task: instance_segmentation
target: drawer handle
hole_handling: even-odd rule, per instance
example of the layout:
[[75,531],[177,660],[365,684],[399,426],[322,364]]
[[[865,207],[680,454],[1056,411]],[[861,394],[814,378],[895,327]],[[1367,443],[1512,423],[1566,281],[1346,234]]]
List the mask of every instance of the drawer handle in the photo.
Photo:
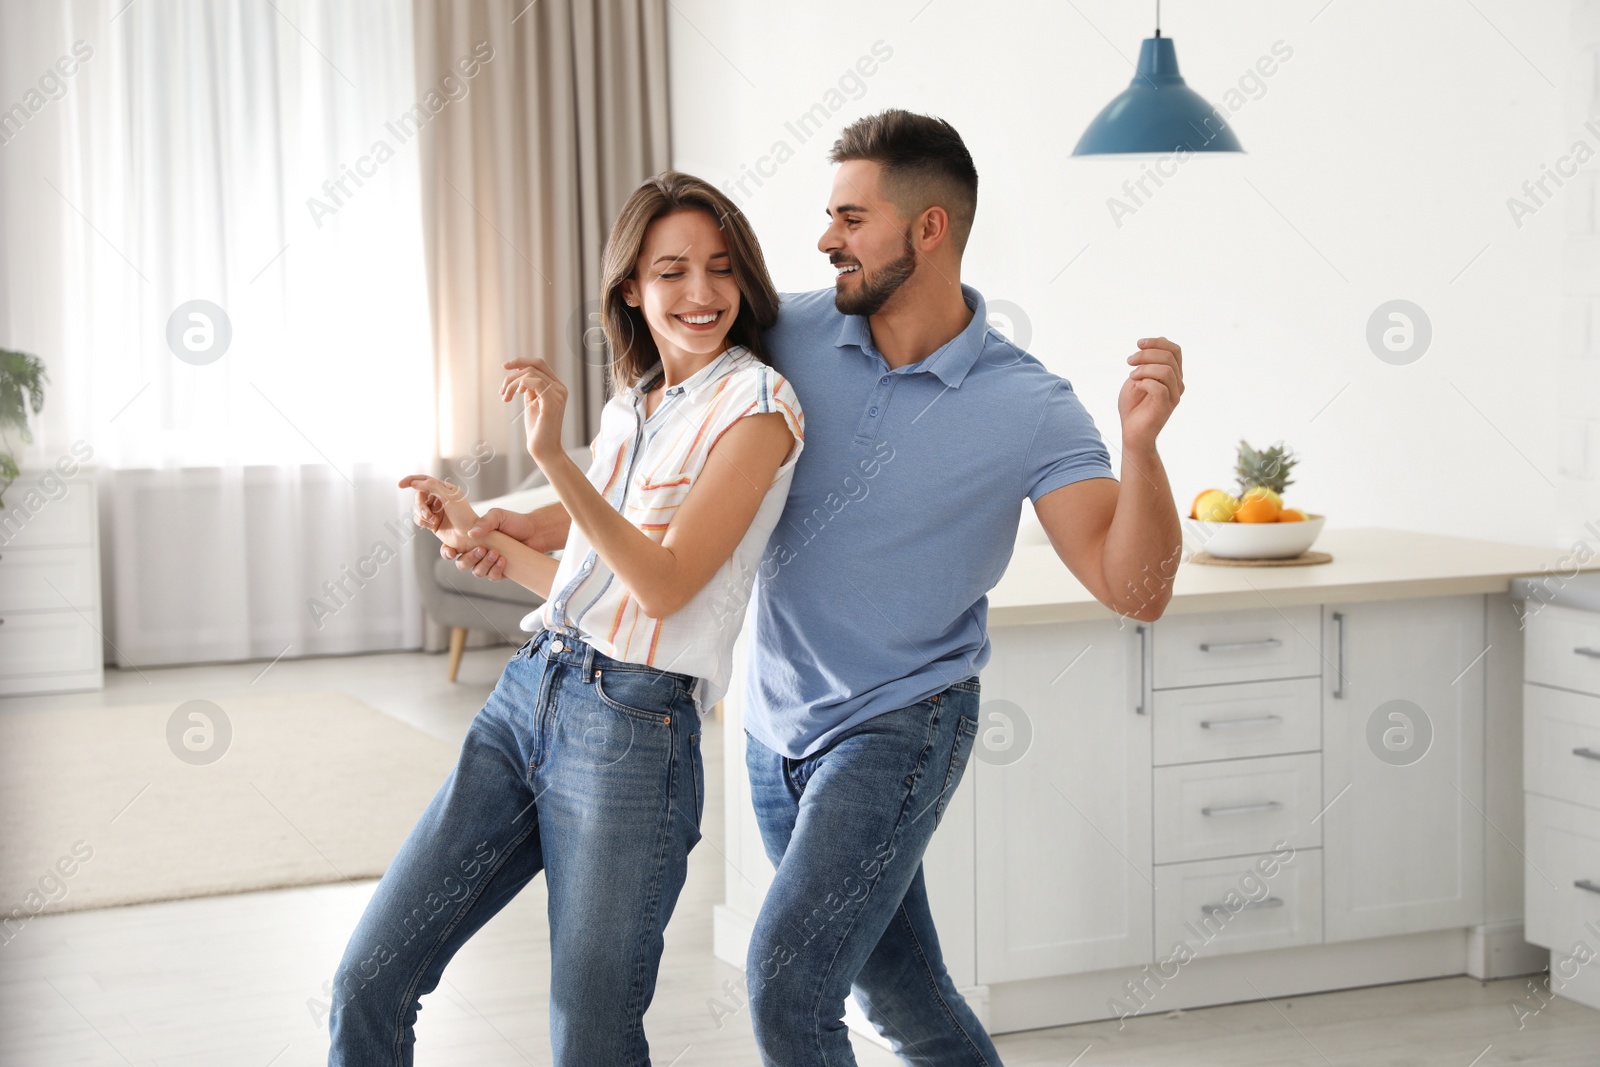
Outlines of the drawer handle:
[[1199,724],[1200,728],[1210,730],[1210,729],[1227,728],[1265,723],[1282,721],[1282,716],[1277,714],[1270,714],[1261,716],[1224,720],[1202,720]]
[[1574,653],[1585,656],[1595,658],[1600,658],[1600,648],[1594,648],[1583,646],[1573,648]]
[[1217,913],[1230,913],[1235,910],[1249,910],[1264,908],[1274,908],[1283,906],[1284,902],[1281,898],[1274,896],[1257,901],[1248,901],[1236,909],[1231,909],[1221,904],[1209,904],[1200,906],[1202,913],[1209,915]]
[[1240,649],[1273,648],[1282,645],[1282,640],[1273,637],[1257,640],[1226,642],[1201,642],[1198,647],[1202,653],[1217,650]]
[[1200,812],[1205,816],[1221,816],[1272,811],[1282,808],[1281,802],[1270,800],[1258,803],[1218,807],[1203,807]]
[[1331,617],[1335,625],[1338,648],[1336,669],[1336,684],[1330,696],[1340,699],[1344,699],[1345,635],[1345,614],[1340,612],[1332,612]]
[[1145,626],[1141,625],[1136,628],[1139,638],[1139,692],[1136,713],[1142,715],[1146,713],[1145,702],[1146,662],[1148,657],[1147,650],[1148,639]]
[[1589,879],[1581,879],[1574,882],[1574,887],[1587,891],[1595,893],[1600,893],[1600,885]]
[[1572,754],[1581,757],[1594,760],[1600,760],[1600,753],[1588,747],[1579,747],[1572,750]]

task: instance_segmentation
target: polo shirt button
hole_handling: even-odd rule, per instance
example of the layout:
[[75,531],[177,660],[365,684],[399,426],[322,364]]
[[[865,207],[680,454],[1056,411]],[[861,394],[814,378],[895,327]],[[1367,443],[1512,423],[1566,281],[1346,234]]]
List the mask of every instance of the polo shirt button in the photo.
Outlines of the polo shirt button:
[[880,384],[888,384],[889,380],[889,376],[885,376],[880,379]]
[[869,409],[869,415],[876,416],[878,412],[878,408],[875,406]]
[[554,639],[551,644],[551,650],[558,654],[564,651],[566,647],[560,639]]

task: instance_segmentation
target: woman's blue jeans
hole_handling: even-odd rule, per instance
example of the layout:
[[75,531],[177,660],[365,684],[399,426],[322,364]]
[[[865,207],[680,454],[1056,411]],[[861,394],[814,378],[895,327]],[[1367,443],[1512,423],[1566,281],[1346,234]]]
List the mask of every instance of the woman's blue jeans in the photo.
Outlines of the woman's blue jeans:
[[687,855],[699,840],[704,791],[699,722],[688,676],[615,660],[572,638],[542,629],[513,656],[464,739],[457,765],[422,815],[377,887],[346,949],[334,980],[329,1067],[411,1065],[419,999],[434,990],[454,953],[541,871],[546,876],[552,960],[550,1028],[555,1063],[564,1067],[632,1067],[650,1062],[641,1020],[653,996],[666,925],[685,879]]

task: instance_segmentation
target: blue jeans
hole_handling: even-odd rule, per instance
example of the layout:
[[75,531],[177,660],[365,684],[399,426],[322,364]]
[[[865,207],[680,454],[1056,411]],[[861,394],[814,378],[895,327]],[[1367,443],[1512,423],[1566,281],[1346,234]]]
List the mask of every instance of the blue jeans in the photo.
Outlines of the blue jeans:
[[665,928],[685,879],[687,855],[699,840],[704,791],[699,719],[691,695],[692,677],[611,659],[579,641],[543,629],[516,652],[467,733],[456,767],[429,804],[375,890],[334,978],[329,1065],[411,1065],[419,998],[434,990],[454,953],[542,870],[547,880],[552,963],[550,1030],[555,1063],[567,1067],[631,1067],[650,1063],[641,1020],[653,997]]
[[752,1021],[763,1062],[768,1067],[847,1067],[856,1063],[843,1019],[846,996],[852,991],[871,1022],[908,1065],[1000,1065],[994,1046],[951,979],[943,962],[927,899],[921,860],[963,772],[978,729],[979,684],[973,677],[915,705],[874,717],[843,733],[820,752],[799,760],[783,757],[747,735],[747,764],[755,809],[766,851],[777,869],[752,935],[746,970]]

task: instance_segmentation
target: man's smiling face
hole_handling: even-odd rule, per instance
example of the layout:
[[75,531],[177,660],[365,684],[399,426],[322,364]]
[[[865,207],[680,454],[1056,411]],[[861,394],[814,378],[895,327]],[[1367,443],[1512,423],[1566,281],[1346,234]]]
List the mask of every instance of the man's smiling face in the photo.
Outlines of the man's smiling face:
[[831,221],[817,244],[837,270],[835,307],[844,314],[869,315],[876,314],[914,273],[917,259],[906,228],[909,222],[900,218],[896,205],[881,193],[881,165],[873,161],[852,160],[841,163],[836,173],[827,211]]

